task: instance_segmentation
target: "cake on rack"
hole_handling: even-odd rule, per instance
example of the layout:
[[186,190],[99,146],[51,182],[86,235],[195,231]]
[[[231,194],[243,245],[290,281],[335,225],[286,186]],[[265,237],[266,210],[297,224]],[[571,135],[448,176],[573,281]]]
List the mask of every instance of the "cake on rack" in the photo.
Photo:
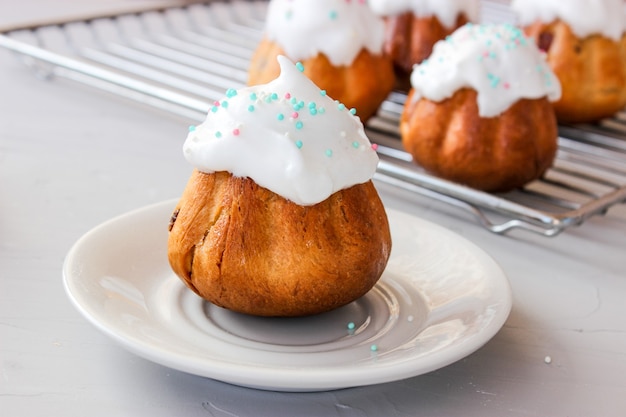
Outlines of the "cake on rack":
[[408,78],[414,65],[420,63],[429,56],[435,43],[449,35],[458,28],[469,22],[477,22],[479,17],[479,0],[369,0],[370,6],[375,13],[385,19],[385,53],[392,57],[398,78],[408,85]]
[[364,121],[371,117],[392,90],[395,80],[391,59],[383,53],[384,21],[372,12],[365,1],[325,0],[271,0],[268,6],[264,35],[250,62],[248,85],[267,83],[280,73],[275,56],[284,55],[295,62],[301,62],[304,66],[306,75],[330,96],[341,102],[349,108],[355,108],[359,117]]
[[554,106],[559,121],[570,123],[592,122],[612,115],[626,106],[626,22],[625,7],[622,0],[513,0],[512,6],[527,34],[533,38],[541,49],[547,53],[547,60],[561,82],[563,92],[562,97]]
[[541,176],[552,164],[557,148],[557,124],[551,102],[560,98],[560,84],[536,46],[520,29],[510,25],[484,25],[466,24],[443,41],[436,43],[432,55],[414,69],[411,78],[412,88],[406,100],[400,124],[403,145],[417,163],[430,172],[440,177],[481,190],[493,192],[507,191],[525,184]]

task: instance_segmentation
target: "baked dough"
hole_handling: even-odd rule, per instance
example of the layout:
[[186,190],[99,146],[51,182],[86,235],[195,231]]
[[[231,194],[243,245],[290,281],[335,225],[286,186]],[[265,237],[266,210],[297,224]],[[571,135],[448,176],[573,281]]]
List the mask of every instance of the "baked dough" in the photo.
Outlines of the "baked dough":
[[336,192],[320,203],[310,206],[298,205],[256,184],[253,180],[234,176],[226,172],[204,173],[195,169],[172,216],[168,244],[168,259],[174,271],[190,289],[214,304],[238,312],[263,316],[300,316],[325,312],[356,300],[371,289],[383,273],[391,251],[391,237],[384,207],[371,181]]

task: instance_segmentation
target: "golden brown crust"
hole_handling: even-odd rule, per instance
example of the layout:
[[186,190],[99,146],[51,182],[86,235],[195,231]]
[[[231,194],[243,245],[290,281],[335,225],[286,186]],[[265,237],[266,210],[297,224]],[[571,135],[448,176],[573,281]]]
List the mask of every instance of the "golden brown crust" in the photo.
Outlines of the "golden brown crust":
[[499,116],[491,118],[479,118],[475,91],[471,89],[461,89],[450,98],[438,103],[425,99],[413,100],[413,90],[409,93],[401,120],[400,129],[404,146],[418,164],[437,176],[478,189],[491,192],[506,191],[519,187],[541,176],[552,164],[557,148],[557,124],[550,102],[545,98],[534,100],[522,99]]
[[175,210],[168,241],[168,258],[175,273],[196,293],[215,304],[242,313],[265,316],[299,316],[319,313],[333,309],[357,299],[371,289],[383,272],[390,254],[391,240],[385,210],[372,183],[360,184],[334,194],[328,199],[314,206],[299,206],[258,185],[250,179],[234,177],[225,171],[211,174],[194,171]]
[[567,24],[558,20],[550,23],[537,22],[525,28],[525,32],[536,41],[539,47],[547,51],[547,61],[561,82],[562,88],[562,98],[554,106],[559,121],[571,123],[590,122],[611,116],[626,106],[626,35],[622,36],[621,41],[617,42],[599,35],[595,35],[582,39],[575,36]]
[[385,17],[385,36],[384,53],[392,57],[398,78],[405,80],[404,87],[410,87],[408,79],[414,65],[429,57],[436,42],[443,39],[468,22],[467,17],[463,13],[458,16],[454,27],[448,28],[443,25],[436,16],[426,17],[417,17],[411,11],[399,15]]
[[[328,96],[343,103],[349,108],[355,108],[359,117],[364,122],[374,115],[380,105],[387,97],[393,88],[395,78],[392,61],[388,57],[381,55],[374,55],[363,49],[350,66],[335,67],[323,53],[301,62],[304,66],[304,74],[314,82],[320,88],[326,90]],[[248,86],[267,83],[278,77],[280,73],[280,68],[276,59],[277,55],[286,55],[282,48],[275,43],[263,38],[252,58],[249,70]]]

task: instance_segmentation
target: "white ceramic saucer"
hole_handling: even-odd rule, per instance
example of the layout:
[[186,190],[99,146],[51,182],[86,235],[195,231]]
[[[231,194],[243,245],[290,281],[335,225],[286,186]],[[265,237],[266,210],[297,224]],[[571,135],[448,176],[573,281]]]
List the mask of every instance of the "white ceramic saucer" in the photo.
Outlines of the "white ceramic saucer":
[[157,363],[186,372],[248,387],[287,391],[319,391],[387,382],[412,377],[443,367],[472,353],[493,337],[505,322],[511,307],[510,287],[504,273],[491,258],[473,244],[442,227],[397,211],[388,211],[393,241],[392,255],[387,268],[378,284],[364,297],[340,309],[314,317],[281,319],[254,317],[233,313],[205,302],[187,289],[171,271],[166,256],[167,224],[176,201],[168,201],[122,215],[91,230],[76,243],[66,257],[63,272],[66,291],[75,306],[91,323],[134,353]]

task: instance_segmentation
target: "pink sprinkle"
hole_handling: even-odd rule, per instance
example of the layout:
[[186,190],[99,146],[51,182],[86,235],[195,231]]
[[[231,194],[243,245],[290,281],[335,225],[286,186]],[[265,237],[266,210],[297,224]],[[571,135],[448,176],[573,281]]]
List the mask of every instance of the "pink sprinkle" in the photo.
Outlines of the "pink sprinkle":
[[376,144],[372,144],[371,147],[372,150],[376,151],[378,149],[378,145]]
[[286,98],[284,99],[288,99],[291,98],[291,94],[288,92],[286,92],[284,97]]
[[236,128],[235,128],[232,133],[234,134],[232,135],[238,136],[240,134],[240,130]]
[[508,82],[504,82],[503,84],[503,88],[508,89],[510,88],[510,84]]
[[299,115],[298,112],[293,112],[291,116],[291,117],[295,119],[298,118]]
[[220,106],[220,102],[218,101],[214,101],[214,106],[219,107]]

